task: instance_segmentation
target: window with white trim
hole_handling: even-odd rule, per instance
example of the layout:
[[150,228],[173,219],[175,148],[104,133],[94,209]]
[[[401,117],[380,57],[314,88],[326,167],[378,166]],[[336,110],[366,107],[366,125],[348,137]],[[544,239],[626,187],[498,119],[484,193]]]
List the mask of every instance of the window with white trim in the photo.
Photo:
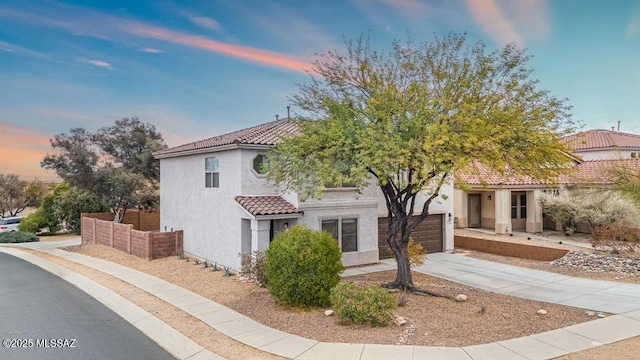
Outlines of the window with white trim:
[[205,188],[219,188],[219,162],[218,158],[214,157],[205,157]]
[[322,220],[321,226],[323,231],[327,231],[337,240],[342,252],[356,252],[358,247],[357,246],[358,241],[357,240],[358,236],[357,229],[357,218],[344,218],[340,219],[330,219]]

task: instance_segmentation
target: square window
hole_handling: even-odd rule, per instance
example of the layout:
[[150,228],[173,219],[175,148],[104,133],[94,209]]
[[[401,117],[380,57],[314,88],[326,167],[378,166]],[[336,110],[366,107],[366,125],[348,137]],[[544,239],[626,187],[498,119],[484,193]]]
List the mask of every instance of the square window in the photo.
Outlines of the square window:
[[357,245],[358,241],[357,226],[357,218],[346,218],[344,219],[338,219],[322,220],[321,225],[323,231],[327,231],[329,233],[335,238],[343,252],[355,252],[358,250]]
[[326,231],[332,235],[337,241],[338,239],[338,220],[323,220],[322,223],[322,231]]

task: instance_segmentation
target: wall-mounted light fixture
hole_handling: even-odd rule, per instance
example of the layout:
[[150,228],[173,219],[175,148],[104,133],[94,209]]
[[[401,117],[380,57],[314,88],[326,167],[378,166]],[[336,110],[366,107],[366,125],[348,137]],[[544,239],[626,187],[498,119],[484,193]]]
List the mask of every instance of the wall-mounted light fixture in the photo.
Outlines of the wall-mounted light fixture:
[[489,194],[487,198],[490,202],[492,200],[492,196],[490,195]]
[[448,217],[447,222],[450,223],[452,222],[453,218],[453,217],[452,213],[448,213]]

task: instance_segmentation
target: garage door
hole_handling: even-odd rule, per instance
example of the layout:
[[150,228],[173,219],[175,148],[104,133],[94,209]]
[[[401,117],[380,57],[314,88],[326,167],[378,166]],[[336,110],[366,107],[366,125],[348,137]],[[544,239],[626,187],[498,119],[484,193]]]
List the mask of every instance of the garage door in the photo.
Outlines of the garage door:
[[[443,214],[432,214],[427,217],[413,232],[411,235],[414,240],[422,245],[427,251],[427,253],[442,252],[443,248],[444,231],[443,230]],[[386,240],[388,225],[388,218],[379,218],[378,223],[379,245],[379,253],[380,259],[393,258],[393,254]]]

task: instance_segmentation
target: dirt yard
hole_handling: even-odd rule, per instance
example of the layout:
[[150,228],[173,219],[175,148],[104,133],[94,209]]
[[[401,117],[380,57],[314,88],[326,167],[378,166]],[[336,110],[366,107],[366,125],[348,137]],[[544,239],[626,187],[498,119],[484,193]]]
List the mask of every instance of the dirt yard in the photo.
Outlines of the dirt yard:
[[[334,341],[360,343],[427,345],[440,346],[463,346],[497,341],[546,331],[593,319],[585,310],[491,293],[414,272],[414,282],[420,287],[454,297],[458,294],[468,295],[468,302],[458,302],[448,299],[414,295],[407,295],[408,301],[406,306],[397,308],[394,313],[408,320],[405,326],[392,325],[381,328],[371,328],[363,326],[343,326],[335,324],[335,318],[324,316],[324,309],[305,311],[293,311],[278,305],[269,295],[266,289],[239,280],[238,276],[226,278],[219,272],[173,257],[148,261],[99,245],[85,245],[71,250],[111,261],[152,274],[216,301],[269,326],[288,332],[322,341]],[[391,280],[395,275],[393,271],[345,278],[344,281],[379,284]],[[547,310],[547,315],[537,315],[539,309]]]

